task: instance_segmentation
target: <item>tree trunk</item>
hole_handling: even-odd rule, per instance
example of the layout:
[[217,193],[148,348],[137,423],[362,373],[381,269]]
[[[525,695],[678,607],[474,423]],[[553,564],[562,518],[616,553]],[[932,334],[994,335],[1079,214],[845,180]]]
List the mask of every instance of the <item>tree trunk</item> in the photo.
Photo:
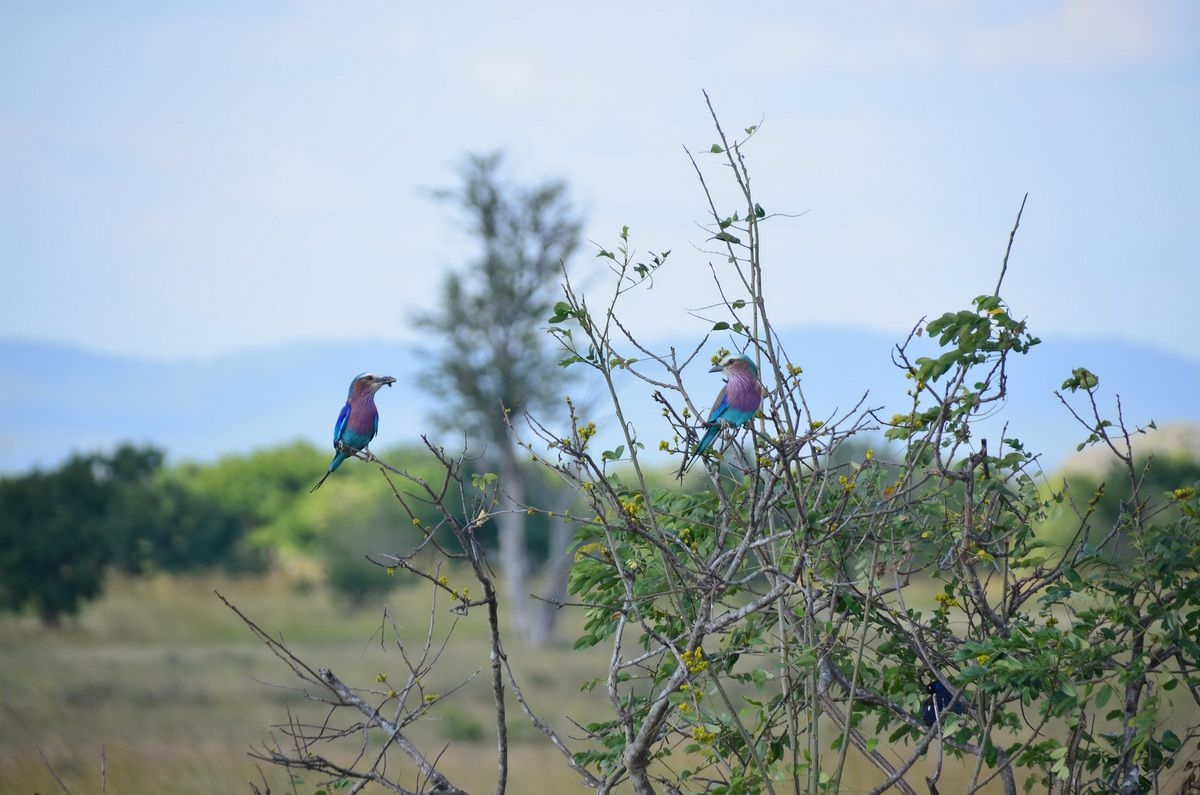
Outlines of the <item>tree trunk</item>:
[[[535,614],[532,641],[542,646],[554,637],[560,610],[559,605],[567,598],[568,578],[572,561],[567,550],[573,535],[572,527],[565,521],[557,518],[552,521],[542,594],[544,600]],[[555,513],[561,515],[569,503],[564,500],[563,504],[557,507]]]
[[510,442],[499,447],[499,480],[501,513],[497,517],[498,543],[504,595],[507,602],[506,609],[510,624],[517,638],[524,641],[533,641],[532,623],[529,595],[529,568],[525,540],[524,484],[517,464],[516,451]]

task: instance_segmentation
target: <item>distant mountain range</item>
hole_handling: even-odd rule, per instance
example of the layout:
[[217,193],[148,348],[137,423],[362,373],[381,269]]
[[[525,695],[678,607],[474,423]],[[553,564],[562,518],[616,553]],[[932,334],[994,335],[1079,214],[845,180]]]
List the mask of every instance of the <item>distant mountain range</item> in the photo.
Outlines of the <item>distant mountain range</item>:
[[[153,444],[166,450],[172,460],[207,460],[301,439],[326,447],[350,378],[366,370],[395,375],[400,382],[380,395],[381,425],[378,447],[419,442],[419,435],[432,429],[430,419],[440,400],[420,377],[430,366],[417,345],[371,342],[295,344],[205,360],[168,362],[119,357],[60,344],[0,339],[0,475],[56,466],[72,453],[110,450],[123,441]],[[1115,415],[1115,394],[1119,393],[1127,423],[1200,422],[1200,364],[1162,351],[1126,342],[1059,338],[1035,347],[1028,356],[1015,358],[1009,375],[1010,398],[981,432],[998,438],[1003,423],[1031,449],[1042,452],[1042,467],[1050,471],[1065,461],[1085,434],[1052,394],[1075,367],[1085,366],[1100,376],[1104,409]],[[884,417],[906,410],[908,382],[891,364],[892,336],[859,330],[807,328],[789,330],[781,336],[794,362],[802,367],[805,396],[815,415],[825,417],[850,408],[868,391],[866,405],[882,407]],[[619,382],[629,418],[652,453],[671,434],[644,384],[627,374]],[[693,400],[705,406],[721,385],[718,376],[707,373],[708,357],[723,342],[714,337],[689,372]],[[586,403],[591,390],[598,424],[611,430],[612,414],[598,392],[578,383],[570,388],[578,403]]]

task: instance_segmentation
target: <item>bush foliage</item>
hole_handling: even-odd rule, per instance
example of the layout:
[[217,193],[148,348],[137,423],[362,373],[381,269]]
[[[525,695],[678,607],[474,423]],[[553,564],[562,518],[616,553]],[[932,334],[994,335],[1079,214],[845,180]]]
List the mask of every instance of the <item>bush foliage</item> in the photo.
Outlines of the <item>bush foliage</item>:
[[[737,192],[731,209],[719,211],[701,165],[694,159],[711,213],[708,251],[722,300],[718,316],[705,318],[723,342],[712,362],[734,349],[755,359],[766,390],[761,413],[748,429],[728,429],[682,487],[662,487],[645,459],[659,432],[626,422],[627,400],[656,399],[671,433],[656,446],[687,461],[706,413],[686,388],[707,341],[690,352],[656,351],[638,341],[622,318],[627,294],[652,287],[669,254],[637,255],[627,229],[597,257],[612,273],[607,293],[581,293],[568,278],[548,323],[566,367],[586,369],[610,400],[602,410],[571,409],[565,427],[529,414],[511,424],[526,452],[583,505],[570,511],[534,503],[525,509],[578,523],[567,608],[584,612],[585,626],[576,646],[608,646],[610,664],[584,686],[606,692],[611,712],[577,718],[586,736],[564,739],[546,725],[521,691],[521,675],[507,666],[496,579],[477,536],[502,504],[503,479],[469,471],[466,459],[429,445],[442,473],[433,479],[384,464],[396,482],[408,484],[407,511],[432,504],[440,514],[419,545],[376,558],[378,564],[425,578],[443,591],[460,614],[483,609],[492,631],[489,651],[498,738],[497,792],[506,786],[509,694],[585,784],[599,791],[739,793],[839,791],[849,765],[874,767],[878,791],[916,792],[913,769],[929,753],[937,760],[925,783],[935,792],[947,757],[967,760],[967,789],[1146,792],[1167,784],[1178,761],[1196,753],[1200,699],[1200,524],[1195,483],[1151,483],[1132,455],[1131,438],[1143,430],[1105,412],[1099,377],[1081,368],[1063,376],[1064,415],[1078,422],[1084,443],[1108,450],[1127,496],[1105,513],[1104,495],[1047,487],[1031,447],[1013,435],[983,433],[980,420],[1003,411],[1012,357],[1035,354],[1039,340],[1002,292],[1014,228],[997,283],[965,307],[920,324],[892,353],[909,402],[897,411],[862,403],[837,415],[805,400],[803,360],[783,348],[773,328],[758,244],[773,217],[752,195],[744,150],[755,129],[732,141],[717,127],[719,140],[706,151]],[[312,770],[337,781],[363,780],[399,787],[385,753],[344,769],[320,752],[351,734],[380,732],[437,792],[457,792],[452,776],[404,738],[404,727],[437,707],[421,694],[421,675],[438,661],[436,647],[404,652],[412,674],[405,688],[361,689],[302,665],[286,648],[264,637],[301,677],[322,688],[336,707],[324,730],[262,757],[272,762]],[[1070,533],[1057,545],[1036,532],[1052,508],[1071,515]],[[441,574],[442,559],[467,565],[478,583],[469,589]],[[881,433],[891,444],[874,451],[863,442]]]

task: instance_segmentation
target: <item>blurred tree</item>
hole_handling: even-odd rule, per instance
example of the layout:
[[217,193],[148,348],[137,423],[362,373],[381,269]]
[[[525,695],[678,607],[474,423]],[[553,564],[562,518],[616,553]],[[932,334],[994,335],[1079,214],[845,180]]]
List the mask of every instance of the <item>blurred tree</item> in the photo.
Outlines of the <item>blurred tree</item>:
[[[1118,557],[1128,559],[1136,553],[1128,547],[1133,537],[1124,532],[1135,513],[1155,515],[1158,521],[1177,521],[1181,508],[1172,495],[1177,488],[1200,487],[1200,460],[1181,453],[1138,455],[1133,464],[1139,475],[1136,499],[1133,486],[1119,462],[1101,470],[1073,469],[1068,467],[1062,475],[1063,487],[1079,501],[1087,501],[1091,508],[1085,541],[1093,545],[1104,543],[1106,534],[1116,533],[1111,542]],[[1039,528],[1039,535],[1061,546],[1069,546],[1080,528],[1078,513],[1073,504],[1060,503]]]
[[156,477],[128,485],[114,494],[101,528],[113,554],[113,565],[134,576],[159,570],[174,573],[221,566],[230,572],[262,569],[263,559],[245,547],[245,518],[210,497],[199,494],[169,474],[160,472]]
[[[564,182],[553,181],[529,187],[506,184],[500,174],[501,154],[470,157],[462,171],[462,185],[437,194],[464,210],[481,249],[478,259],[462,273],[449,273],[443,283],[441,308],[417,320],[443,342],[433,377],[447,402],[438,419],[443,428],[462,433],[485,446],[485,458],[499,474],[505,509],[496,518],[500,561],[514,628],[520,638],[539,643],[551,633],[554,611],[533,611],[528,600],[530,565],[526,552],[526,496],[528,475],[522,471],[508,425],[509,417],[528,411],[545,412],[561,404],[563,371],[559,368],[542,328],[558,294],[562,267],[580,241],[581,220],[569,202]],[[559,546],[546,557],[562,558],[569,533],[551,533]]]
[[36,472],[20,478],[0,481],[0,585],[0,609],[18,611],[31,606],[46,624],[57,625],[63,616],[76,613],[84,602],[101,594],[105,569],[113,557],[112,547],[104,533],[110,510],[122,488],[148,480],[162,465],[163,455],[158,449],[122,446],[110,457],[91,455],[73,456],[59,470],[49,473]]
[[194,491],[212,499],[242,518],[250,532],[271,524],[295,506],[296,496],[308,492],[313,469],[323,470],[329,455],[308,444],[298,443],[260,450],[248,455],[227,456],[212,464],[186,464],[178,468],[178,479]]
[[384,549],[394,549],[397,542],[393,528],[397,519],[393,501],[373,502],[367,521],[352,523],[341,532],[324,537],[318,547],[322,560],[326,582],[335,594],[354,608],[366,606],[374,599],[383,597],[395,587],[397,581],[366,556]]

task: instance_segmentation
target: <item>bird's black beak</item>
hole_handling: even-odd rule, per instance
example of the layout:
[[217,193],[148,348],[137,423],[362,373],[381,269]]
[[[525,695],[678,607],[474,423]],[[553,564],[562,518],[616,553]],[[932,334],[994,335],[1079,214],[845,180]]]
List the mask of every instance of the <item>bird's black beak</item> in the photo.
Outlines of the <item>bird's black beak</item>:
[[708,372],[713,373],[722,372],[723,368],[722,364],[717,364],[710,368]]
[[380,376],[378,380],[381,386],[384,385],[391,386],[396,382],[396,378],[389,376]]

